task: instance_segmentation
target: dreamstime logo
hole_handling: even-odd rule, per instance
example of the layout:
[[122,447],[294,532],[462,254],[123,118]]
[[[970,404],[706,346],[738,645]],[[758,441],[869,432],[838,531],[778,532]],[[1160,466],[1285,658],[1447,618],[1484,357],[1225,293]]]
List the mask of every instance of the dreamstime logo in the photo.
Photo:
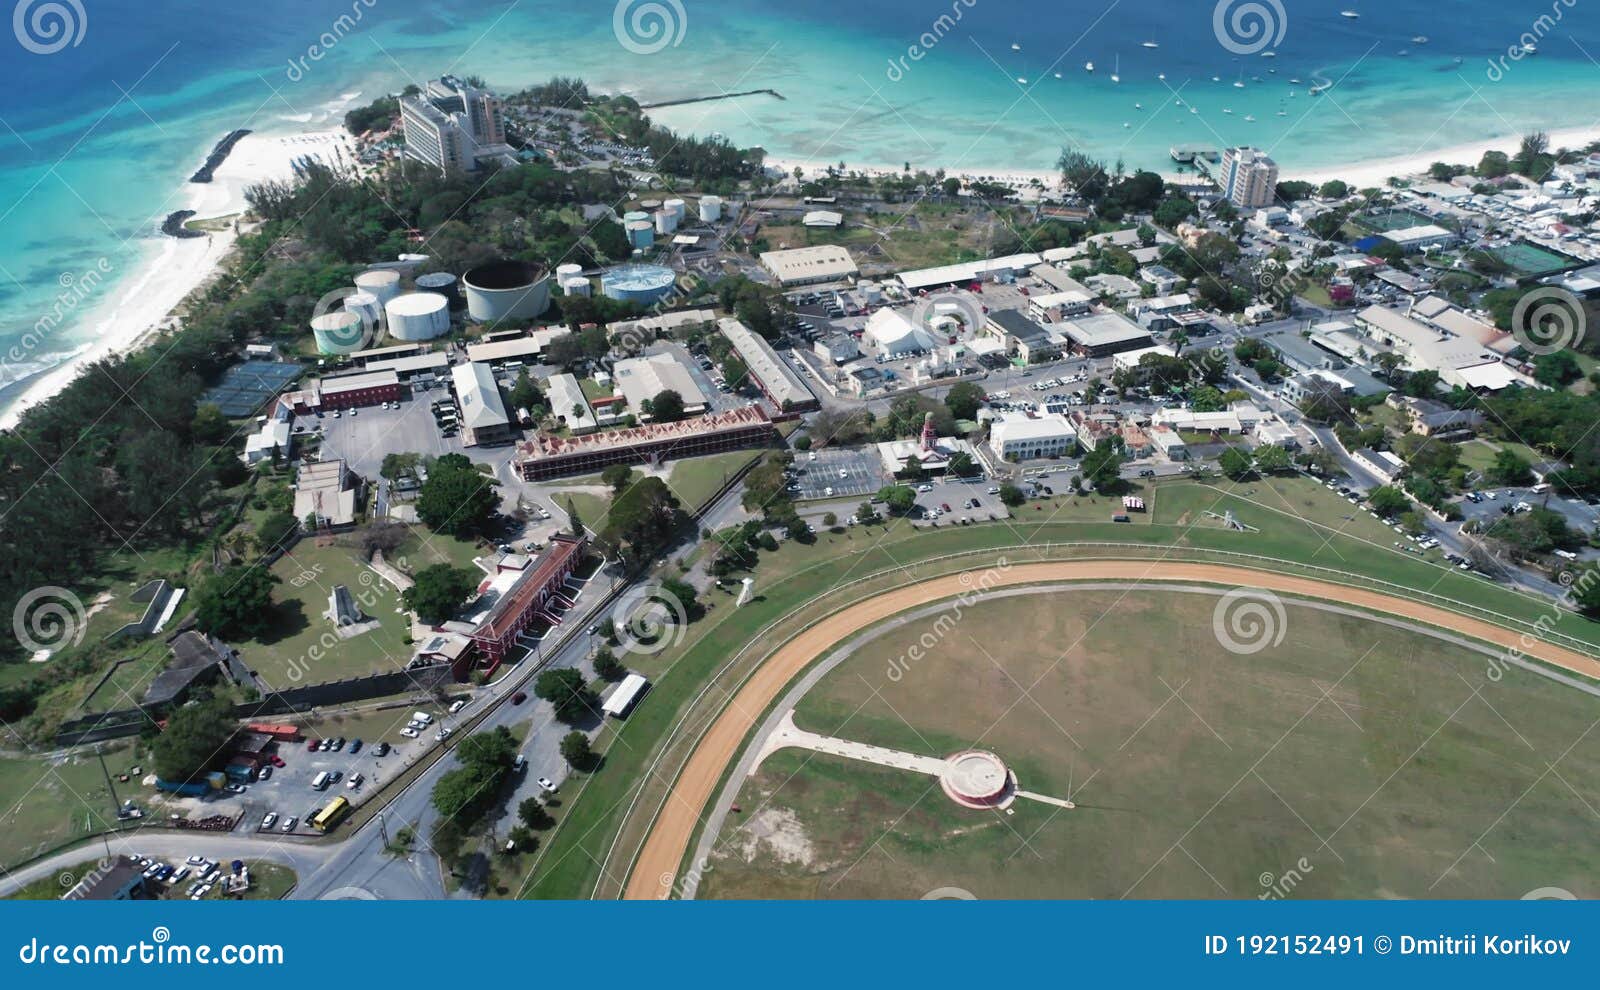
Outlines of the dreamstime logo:
[[69,318],[88,302],[104,284],[113,267],[109,259],[101,256],[94,265],[79,272],[65,271],[58,275],[56,281],[60,291],[56,293],[48,310],[0,356],[0,386],[4,386],[41,370],[31,360]]
[[1546,355],[1574,347],[1584,338],[1587,328],[1587,315],[1582,302],[1575,294],[1561,288],[1545,287],[1526,294],[1515,305],[1511,319],[1513,337],[1528,352],[1535,355]]
[[1287,870],[1280,875],[1276,875],[1269,871],[1263,871],[1258,877],[1258,883],[1264,890],[1257,896],[1259,900],[1280,900],[1289,896],[1314,870],[1314,866],[1307,857],[1302,856]]
[[47,0],[41,4],[33,0],[18,0],[13,13],[14,36],[24,49],[37,55],[50,55],[81,44],[87,31],[87,14],[80,0]]
[[1281,0],[1218,0],[1213,12],[1213,27],[1216,38],[1225,49],[1235,54],[1244,55],[1258,54],[1281,43],[1287,31],[1287,15]]
[[19,600],[13,612],[13,632],[18,643],[31,653],[49,652],[64,646],[76,646],[83,640],[86,630],[86,615],[81,601],[69,590],[56,586],[45,586],[30,591]]
[[953,323],[959,323],[964,331],[976,333],[984,326],[986,319],[981,303],[971,294],[959,292],[940,292],[919,300],[911,312],[910,320],[918,328],[936,336],[955,336],[950,328]]
[[635,54],[650,55],[681,44],[687,31],[687,15],[681,0],[618,0],[613,12],[613,30],[615,36],[624,49]]
[[956,579],[963,589],[957,596],[949,609],[941,611],[933,623],[922,631],[903,654],[889,662],[885,673],[889,681],[898,683],[950,635],[960,623],[966,609],[980,600],[986,593],[999,584],[1011,566],[1007,558],[999,557],[993,566],[981,572],[966,571],[959,574]]
[[1213,632],[1220,645],[1235,655],[1248,656],[1281,644],[1286,634],[1287,618],[1283,603],[1275,594],[1258,589],[1238,588],[1229,592],[1220,599],[1213,613]]
[[1537,51],[1537,42],[1544,40],[1565,17],[1566,10],[1577,7],[1578,0],[1550,0],[1550,14],[1541,14],[1532,21],[1528,30],[1521,34],[1502,56],[1489,58],[1485,76],[1492,82],[1500,82],[1511,69],[1511,64],[1533,56]]
[[377,6],[377,0],[350,0],[350,13],[338,15],[331,23],[329,29],[320,34],[315,43],[308,45],[304,56],[289,59],[286,77],[292,82],[298,82],[311,71],[311,63],[319,62],[341,43],[343,39],[356,30],[364,18],[365,11]]
[[964,888],[950,886],[934,888],[922,895],[920,900],[978,900],[977,896]]
[[682,640],[688,620],[687,609],[679,597],[661,583],[653,582],[633,589],[621,596],[612,611],[611,616],[622,651],[647,655],[659,653]]
[[[347,286],[329,292],[319,299],[313,308],[312,321],[319,350],[325,353],[349,354],[366,348],[376,339],[384,324],[383,309],[379,308],[376,315],[366,306],[348,307],[344,301],[357,294],[360,290]],[[334,326],[322,327],[323,317],[340,315],[350,313],[357,317],[357,321],[340,323]]]
[[1555,887],[1540,887],[1523,894],[1520,900],[1578,900],[1575,894],[1563,888]]

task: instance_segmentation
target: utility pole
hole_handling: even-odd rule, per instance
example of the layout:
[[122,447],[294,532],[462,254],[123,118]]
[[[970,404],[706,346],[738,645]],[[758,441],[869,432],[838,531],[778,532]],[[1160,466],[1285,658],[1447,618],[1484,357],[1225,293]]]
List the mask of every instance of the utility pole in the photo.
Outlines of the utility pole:
[[120,821],[121,806],[110,775],[104,760],[102,747],[97,745],[94,750],[98,760],[113,804],[113,820]]

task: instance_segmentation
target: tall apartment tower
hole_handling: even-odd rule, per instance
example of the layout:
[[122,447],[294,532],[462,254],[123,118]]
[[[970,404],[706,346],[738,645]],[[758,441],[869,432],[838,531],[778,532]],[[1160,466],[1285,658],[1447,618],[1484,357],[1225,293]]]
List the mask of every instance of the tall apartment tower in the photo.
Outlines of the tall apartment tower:
[[505,142],[505,130],[500,101],[489,91],[468,85],[451,75],[427,82],[424,92],[402,98],[401,107],[407,156],[446,171],[474,171],[483,158],[513,159]]
[[1261,150],[1253,147],[1236,147],[1223,150],[1219,178],[1224,196],[1239,209],[1256,209],[1268,206],[1273,202],[1279,174],[1278,165]]

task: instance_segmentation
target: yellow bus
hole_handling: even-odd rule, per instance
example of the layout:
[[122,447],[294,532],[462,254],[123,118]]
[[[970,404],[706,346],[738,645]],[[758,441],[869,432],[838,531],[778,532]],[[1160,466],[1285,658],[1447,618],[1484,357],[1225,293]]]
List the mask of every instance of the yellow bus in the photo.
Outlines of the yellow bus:
[[341,796],[336,798],[313,817],[310,823],[312,827],[321,832],[327,832],[339,822],[350,809],[350,804],[345,797]]

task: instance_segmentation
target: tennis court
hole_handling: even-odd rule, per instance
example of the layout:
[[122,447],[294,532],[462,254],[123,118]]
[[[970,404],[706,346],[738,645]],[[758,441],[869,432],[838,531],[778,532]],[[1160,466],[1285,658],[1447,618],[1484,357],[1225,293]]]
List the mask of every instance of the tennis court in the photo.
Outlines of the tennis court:
[[270,361],[251,360],[235,365],[226,372],[221,382],[207,391],[202,397],[201,402],[216,405],[227,418],[241,418],[255,414],[265,402],[289,385],[303,371],[299,364]]
[[1398,208],[1366,214],[1357,218],[1357,223],[1368,230],[1378,233],[1436,224],[1435,220],[1419,212],[1410,209]]
[[1574,259],[1527,242],[1516,242],[1503,247],[1491,249],[1491,253],[1509,266],[1521,277],[1547,275],[1564,270],[1576,264]]

